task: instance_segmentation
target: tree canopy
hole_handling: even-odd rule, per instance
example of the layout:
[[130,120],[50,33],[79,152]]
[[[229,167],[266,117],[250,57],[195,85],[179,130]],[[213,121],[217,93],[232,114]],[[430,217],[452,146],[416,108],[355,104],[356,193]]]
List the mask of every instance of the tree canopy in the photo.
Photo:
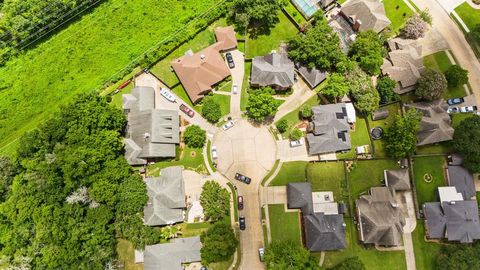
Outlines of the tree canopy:
[[468,71],[464,69],[457,65],[452,65],[446,70],[444,74],[450,87],[454,87],[468,83]]
[[185,129],[184,136],[184,140],[187,145],[188,146],[194,148],[201,148],[204,146],[206,139],[206,131],[200,128],[200,126],[196,125],[190,125]]
[[365,266],[361,260],[357,257],[350,257],[352,258],[347,258],[347,259],[343,261],[331,268],[328,269],[330,270],[364,270],[366,269]]
[[349,93],[349,86],[348,82],[342,74],[336,73],[332,73],[327,79],[325,86],[320,91],[320,93],[330,98],[335,98],[333,99],[341,98],[347,94]]
[[285,119],[280,120],[278,123],[276,123],[277,130],[281,133],[283,133],[287,130],[288,126],[288,121]]
[[383,46],[384,41],[375,31],[369,30],[370,31],[361,32],[358,34],[355,40],[350,46],[349,54],[352,59],[355,60],[364,71],[371,75],[376,75],[380,73],[380,68],[383,63],[383,58],[386,52]]
[[211,96],[207,96],[203,99],[202,110],[202,116],[204,116],[209,122],[214,123],[218,122],[222,115],[221,112],[220,106]]
[[376,88],[380,96],[381,100],[380,102],[383,104],[393,101],[399,100],[400,96],[394,92],[394,89],[396,85],[396,82],[389,77],[387,76],[383,76],[378,79]]
[[480,116],[472,115],[472,117],[467,118],[461,122],[455,129],[453,140],[454,149],[464,156],[463,166],[476,173],[480,172]]
[[442,270],[448,270],[450,269],[461,270],[480,269],[480,245],[476,243],[472,245],[442,245],[440,252],[437,256],[437,260],[435,260],[435,269]]
[[238,244],[238,241],[235,235],[233,230],[229,224],[222,222],[216,223],[210,228],[200,236],[202,244],[201,253],[202,263],[206,264],[228,260],[233,254]]
[[358,67],[356,67],[347,73],[346,77],[354,103],[354,104],[358,110],[367,115],[372,113],[379,108],[380,97],[377,90],[374,88],[370,77]]
[[213,222],[220,220],[229,214],[230,206],[230,193],[226,189],[221,187],[217,182],[212,180],[205,182],[202,188],[202,192],[200,198],[200,202],[203,208],[206,220]]
[[[404,38],[411,39],[416,39],[421,38],[425,36],[425,32],[428,30],[428,26],[427,22],[424,21],[421,16],[418,15],[414,15],[409,18],[405,24],[405,25],[401,30],[401,34]],[[427,19],[428,18],[423,15],[422,16]]]
[[388,155],[393,158],[398,159],[404,158],[414,153],[416,149],[417,139],[417,133],[420,128],[421,114],[414,109],[410,109],[405,113],[403,117],[398,114],[395,120],[385,133],[386,150]]
[[272,27],[279,22],[278,13],[281,12],[282,1],[274,0],[233,0],[233,1],[230,7],[230,13],[233,20],[237,26],[241,30],[245,30],[249,26],[253,26],[254,31],[258,31],[263,32],[268,31]]
[[444,75],[441,73],[432,69],[427,69],[422,73],[421,77],[418,81],[418,86],[415,91],[415,95],[419,98],[424,100],[431,101],[441,98],[444,93],[446,92],[447,88],[447,81]]
[[155,242],[160,239],[148,234],[148,228],[142,224],[143,208],[147,201],[146,188],[140,176],[134,173],[123,157],[123,141],[121,136],[127,121],[122,112],[107,103],[105,99],[94,94],[81,95],[38,128],[22,136],[14,164],[2,158],[0,173],[1,181],[12,182],[11,187],[6,192],[0,206],[0,253],[10,266],[27,268],[102,269],[115,257],[116,235],[131,241],[136,247],[143,248],[142,244]]
[[273,241],[266,250],[265,257],[265,262],[268,270],[320,270],[317,259],[310,254],[308,250],[307,250],[301,246],[290,241]]
[[252,91],[248,98],[247,103],[246,109],[249,117],[256,121],[264,121],[268,117],[273,116],[276,112],[279,106],[280,102],[273,97],[271,93],[274,91],[270,88],[264,88],[264,89]]
[[293,141],[297,141],[301,139],[304,135],[303,131],[299,130],[301,129],[295,128],[290,132],[289,138]]

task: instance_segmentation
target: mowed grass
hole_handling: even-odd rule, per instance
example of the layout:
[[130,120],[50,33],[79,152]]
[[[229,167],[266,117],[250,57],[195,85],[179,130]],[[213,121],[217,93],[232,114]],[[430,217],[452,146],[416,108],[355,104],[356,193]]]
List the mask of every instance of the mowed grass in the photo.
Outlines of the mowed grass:
[[[449,67],[453,65],[447,55],[445,51],[441,51],[431,55],[424,57],[424,63],[425,67],[433,69],[439,72],[444,73]],[[447,91],[443,96],[445,99],[458,97],[462,97],[466,96],[465,88],[461,85],[454,87],[448,87]]]
[[261,56],[265,55],[269,53],[273,50],[277,50],[282,42],[286,42],[290,39],[294,37],[298,33],[298,29],[290,21],[283,12],[279,12],[278,17],[279,21],[271,30],[270,28],[270,33],[264,33],[254,36],[250,33],[247,35],[246,52],[246,58],[252,58],[256,56]]
[[3,153],[8,146],[16,143],[18,138],[27,131],[31,130],[46,119],[62,105],[71,100],[76,94],[96,90],[145,51],[170,36],[176,31],[187,24],[194,17],[216,4],[219,0],[204,0],[166,1],[160,2],[155,0],[135,1],[111,0],[102,4],[76,22],[24,54],[10,61],[0,69],[0,153]]
[[281,165],[282,166],[279,172],[275,177],[270,183],[270,186],[284,186],[291,182],[306,182],[306,170],[308,163],[307,161],[294,161],[292,162],[286,162]]
[[456,13],[460,16],[463,21],[467,26],[470,30],[473,30],[477,24],[480,24],[480,10],[475,9],[470,6],[467,2],[465,2],[459,6],[455,8]]
[[354,162],[353,166],[348,174],[348,181],[350,193],[353,200],[357,199],[360,194],[367,193],[370,187],[380,186],[384,186],[384,170],[389,169],[394,169],[399,168],[397,161],[393,160],[379,159],[381,160],[359,160]]
[[417,270],[435,270],[435,264],[436,260],[441,248],[441,244],[433,242],[425,242],[425,224],[423,220],[417,220],[417,224],[415,229],[412,235],[413,244],[414,248],[416,266]]
[[[447,185],[445,180],[444,169],[445,161],[446,163],[445,157],[441,156],[432,156],[430,157],[418,157],[414,158],[413,163],[413,175],[416,189],[418,204],[420,209],[425,202],[433,202],[438,201],[438,187]],[[427,183],[424,179],[425,174],[430,174],[432,177],[432,181]]]
[[[400,114],[400,107],[399,103],[395,103],[382,107],[387,109],[390,115],[385,119],[373,121],[371,117],[368,118],[370,128],[372,129],[376,127],[381,127],[385,133],[391,125],[395,121],[396,116]],[[379,140],[373,140],[374,150],[374,158],[386,158],[387,154],[385,148],[385,142],[383,138]]]
[[357,116],[355,126],[355,130],[350,131],[349,134],[351,141],[351,150],[345,153],[337,153],[337,159],[351,159],[356,157],[356,147],[361,146],[368,145],[369,148],[372,149],[371,144],[369,132],[365,118]]
[[392,32],[398,33],[405,23],[409,16],[413,15],[414,13],[405,3],[403,0],[382,0],[385,9],[386,15],[391,21],[391,25],[389,27],[394,31]]
[[291,212],[285,212],[284,204],[277,204],[273,205],[268,205],[268,210],[269,214],[270,224],[271,240],[286,241],[288,240],[301,245],[301,235],[299,219],[299,212],[295,211]]
[[162,161],[156,162],[153,164],[147,166],[147,176],[158,176],[161,169],[172,166],[183,166],[184,169],[196,171],[200,173],[206,173],[207,171],[204,161],[204,157],[201,149],[193,148],[186,147],[181,151],[180,156],[178,160],[173,159],[169,159]]
[[301,26],[307,22],[307,21],[300,11],[299,11],[291,1],[288,1],[287,5],[284,6],[285,11],[290,15],[299,26]]
[[249,80],[251,72],[252,66],[252,62],[245,62],[245,71],[242,85],[241,94],[241,100],[240,105],[241,111],[245,111],[246,109],[249,93],[248,94],[249,86]]
[[117,254],[117,259],[124,265],[124,269],[135,270],[143,270],[143,264],[136,264],[135,261],[135,255],[134,253],[135,249],[132,243],[124,239],[118,239],[117,242],[116,250]]
[[300,115],[300,110],[302,106],[307,105],[311,106],[312,107],[320,104],[320,98],[317,96],[319,95],[315,95],[312,97],[304,103],[294,110],[284,116],[278,121],[275,123],[277,123],[283,120],[287,120],[288,126],[287,130],[283,133],[282,134],[284,138],[288,137],[288,136],[290,132],[296,125],[300,123],[301,120]]
[[323,162],[309,163],[306,170],[307,174],[307,181],[311,183],[313,192],[320,191],[332,191],[334,195],[334,201],[340,201],[345,199],[343,198],[348,198],[348,192],[346,189],[344,162],[340,161],[334,161],[330,162]]

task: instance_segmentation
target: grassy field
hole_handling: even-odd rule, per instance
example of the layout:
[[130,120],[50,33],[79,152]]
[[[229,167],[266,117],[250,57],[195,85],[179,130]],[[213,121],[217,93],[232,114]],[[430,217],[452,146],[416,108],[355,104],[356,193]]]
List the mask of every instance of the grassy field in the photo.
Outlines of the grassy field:
[[455,8],[456,13],[460,16],[463,21],[467,26],[470,30],[474,29],[477,24],[480,24],[480,10],[477,10],[473,8],[466,2]]
[[348,198],[348,191],[346,190],[345,179],[344,162],[339,161],[337,162],[334,161],[330,162],[323,162],[309,163],[306,170],[307,174],[307,181],[311,183],[312,187],[312,191],[332,191],[334,195],[334,200],[336,201],[347,200],[344,198]]
[[[386,108],[389,112],[389,116],[385,119],[373,121],[371,117],[369,118],[368,119],[370,128],[379,127],[380,127],[386,132],[388,128],[393,122],[394,121],[396,116],[400,113],[400,108],[399,103],[393,103],[395,104],[391,104],[384,107],[382,108]],[[374,148],[374,157],[379,158],[383,158],[387,157],[387,155],[385,151],[385,141],[382,139],[378,140],[373,140]]]
[[282,166],[279,172],[275,177],[270,183],[270,186],[284,186],[291,182],[302,182],[306,181],[306,169],[308,162],[306,161],[294,161],[292,162],[286,162],[281,165]]
[[288,137],[288,135],[293,128],[301,121],[299,112],[300,112],[301,107],[304,105],[317,106],[320,102],[320,98],[317,96],[319,95],[315,95],[312,97],[303,104],[301,105],[296,109],[292,111],[280,119],[277,123],[282,120],[286,120],[288,123],[288,127],[286,131],[282,134],[284,138]]
[[[443,73],[449,68],[452,64],[445,51],[441,51],[431,55],[424,57],[424,63],[425,67],[430,68]],[[448,91],[444,94],[444,98],[449,99],[447,98],[462,97],[467,96],[463,85],[460,85],[455,87],[448,87]]]
[[271,239],[280,241],[289,240],[295,243],[301,244],[301,235],[299,218],[299,214],[297,211],[291,212],[284,212],[284,204],[276,204],[274,205],[268,205],[269,217],[270,221]]
[[126,240],[122,239],[118,239],[117,242],[116,250],[117,254],[117,259],[124,265],[124,269],[133,270],[143,270],[143,264],[136,264],[135,262],[134,251],[135,250],[132,243]]
[[400,0],[382,0],[385,8],[386,16],[390,19],[392,23],[389,27],[391,28],[393,32],[398,33],[403,26],[405,22],[409,16],[413,15],[414,12],[406,5],[404,1]]
[[0,68],[0,152],[4,154],[6,146],[15,143],[19,136],[35,127],[78,93],[95,90],[148,49],[168,37],[191,20],[196,15],[213,6],[219,0],[204,0],[168,1],[160,2],[155,0],[135,1],[111,0],[100,5],[91,12],[26,53],[10,61]]
[[348,159],[355,158],[356,156],[356,147],[359,146],[365,145],[369,145],[369,146],[371,150],[371,144],[369,132],[365,118],[364,118],[357,116],[355,126],[355,130],[349,132],[351,140],[351,146],[352,146],[351,150],[345,153],[337,153],[337,159]]
[[[416,188],[418,204],[420,208],[425,202],[432,202],[437,201],[438,193],[437,187],[446,185],[444,173],[445,157],[441,156],[433,156],[431,157],[418,157],[414,158],[413,163],[413,175]],[[432,181],[429,183],[424,180],[424,175],[428,173],[433,177]]]
[[193,170],[202,173],[206,173],[207,171],[205,167],[204,161],[204,157],[202,153],[202,149],[190,148],[185,146],[185,147],[181,153],[181,157],[177,160],[170,160],[160,161],[148,166],[147,169],[147,176],[159,176],[160,170],[166,167],[175,166],[184,166],[185,169]]
[[432,242],[425,242],[425,225],[423,220],[417,220],[417,224],[415,229],[412,235],[413,244],[414,248],[416,266],[417,270],[435,270],[435,263],[438,252],[439,253],[441,246],[440,244]]
[[368,192],[369,188],[371,187],[384,185],[384,169],[392,169],[399,168],[397,162],[393,160],[360,160],[355,162],[352,169],[348,174],[348,180],[350,192],[351,195],[354,200],[358,198],[360,194]]
[[358,235],[355,223],[354,225],[352,219],[347,218],[345,219],[346,227],[346,237],[347,247],[345,250],[325,252],[325,258],[323,266],[327,269],[343,261],[348,258],[357,256],[365,265],[365,269],[372,270],[402,270],[406,269],[405,255],[403,251],[379,251],[372,247],[365,248],[363,245],[359,244]]
[[246,58],[252,58],[255,56],[262,56],[269,53],[273,50],[278,49],[281,43],[287,41],[291,38],[295,36],[298,32],[297,28],[291,23],[283,12],[279,12],[278,16],[280,21],[270,31],[270,33],[261,34],[255,37],[250,33],[248,34],[247,41],[247,49]]

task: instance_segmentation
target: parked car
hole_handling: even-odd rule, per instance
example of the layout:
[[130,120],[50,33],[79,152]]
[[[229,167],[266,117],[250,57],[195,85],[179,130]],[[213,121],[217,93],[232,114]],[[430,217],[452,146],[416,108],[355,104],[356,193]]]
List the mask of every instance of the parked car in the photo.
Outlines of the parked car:
[[448,105],[455,105],[460,104],[464,102],[464,98],[452,98],[447,100]]
[[185,104],[181,104],[180,106],[180,110],[186,114],[190,117],[192,117],[196,114],[195,113],[192,109],[188,108]]
[[234,67],[235,69],[235,66],[233,58],[231,54],[232,53],[227,52],[225,55],[228,63],[229,68],[233,69]]
[[262,247],[258,249],[259,257],[260,261],[262,262],[264,261],[265,249]]
[[290,141],[290,147],[293,147],[291,148],[301,146],[304,144],[304,138],[302,138],[296,141]]
[[238,196],[237,199],[238,210],[243,210],[244,206],[243,196]]
[[451,106],[453,107],[449,107],[447,110],[447,113],[451,114],[453,113],[457,113],[459,112],[459,108],[456,106]]
[[230,121],[232,120],[229,121],[225,124],[222,126],[223,130],[227,130],[234,126],[234,121]]
[[239,219],[239,226],[240,230],[244,230],[246,229],[246,225],[245,218],[244,216],[240,216]]
[[233,94],[237,94],[238,92],[238,87],[235,83],[233,86],[233,91],[232,89]]
[[169,90],[161,88],[163,89],[160,90],[160,94],[164,97],[171,102],[176,102],[176,98]]
[[217,159],[218,157],[216,146],[212,146],[211,149],[211,155],[212,159]]
[[477,111],[477,106],[462,106],[464,107],[460,107],[460,112],[465,113],[473,112]]
[[251,182],[251,178],[250,178],[239,173],[236,173],[235,175],[235,179],[240,181],[246,184],[250,184]]

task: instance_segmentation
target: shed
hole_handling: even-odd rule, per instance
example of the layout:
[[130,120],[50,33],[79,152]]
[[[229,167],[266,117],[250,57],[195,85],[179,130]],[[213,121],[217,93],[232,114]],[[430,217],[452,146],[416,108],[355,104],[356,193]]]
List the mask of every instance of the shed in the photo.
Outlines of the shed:
[[384,108],[383,108],[376,110],[372,115],[372,120],[375,121],[384,119],[388,118],[389,114],[389,113],[388,109]]

